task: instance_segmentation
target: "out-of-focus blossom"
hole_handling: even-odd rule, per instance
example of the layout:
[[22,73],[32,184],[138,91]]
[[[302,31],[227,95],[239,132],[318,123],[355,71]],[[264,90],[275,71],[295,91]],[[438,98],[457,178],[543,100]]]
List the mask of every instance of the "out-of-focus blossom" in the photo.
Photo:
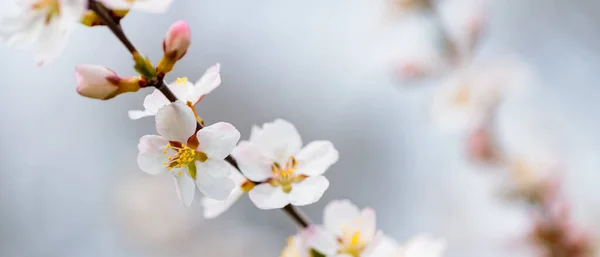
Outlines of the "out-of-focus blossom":
[[383,242],[389,241],[382,233],[376,230],[375,212],[369,208],[361,210],[356,206],[347,200],[336,200],[328,204],[325,208],[324,213],[323,226],[315,226],[310,228],[302,235],[311,247],[323,254],[327,256],[350,256],[354,257],[365,256],[372,256],[369,254],[379,252],[377,248]]
[[305,237],[302,233],[307,233],[308,230],[303,230],[303,232],[300,232],[300,235],[294,236],[289,237],[286,244],[285,248],[281,251],[280,257],[317,257],[312,254],[311,249],[306,244]]
[[442,128],[455,132],[470,132],[478,129],[493,120],[497,109],[507,94],[517,92],[533,83],[531,72],[524,64],[514,59],[507,58],[493,63],[472,63],[452,73],[444,79],[442,85],[436,92],[433,100],[432,113],[434,121]]
[[430,236],[426,235],[421,235],[413,238],[400,247],[396,256],[394,257],[442,257],[446,247],[445,241],[440,239],[435,239]]
[[112,9],[131,9],[155,13],[161,13],[166,11],[172,4],[173,0],[98,0],[108,7]]
[[240,172],[235,171],[230,173],[229,178],[235,183],[235,187],[231,193],[226,200],[222,201],[212,199],[204,196],[201,200],[204,212],[204,218],[210,219],[218,217],[220,215],[230,208],[233,204],[243,196],[243,194],[251,190],[254,186],[254,184],[239,173]]
[[163,42],[163,47],[164,55],[158,65],[157,70],[160,73],[166,73],[171,72],[176,62],[182,58],[186,53],[191,43],[191,33],[188,25],[185,21],[181,20],[174,23],[170,28]]
[[139,90],[141,85],[143,82],[139,77],[121,78],[113,71],[105,67],[96,65],[78,65],[75,69],[75,76],[77,83],[77,91],[80,95],[91,98],[103,100],[108,100],[122,93],[129,92],[135,92]]
[[446,33],[447,39],[452,43],[457,55],[459,59],[469,61],[473,55],[473,51],[482,34],[487,22],[487,11],[482,0],[451,0],[447,1],[443,1],[438,9],[443,28]]
[[495,134],[492,130],[491,125],[487,124],[471,132],[468,136],[467,141],[467,155],[472,161],[480,163],[492,164],[496,164],[501,161],[502,157],[502,153],[498,146],[496,141]]
[[[200,101],[203,97],[211,92],[221,84],[220,69],[220,64],[217,64],[210,67],[195,84],[190,83],[187,78],[179,78],[174,82],[166,86],[175,94],[175,95],[179,100],[192,103],[193,106]],[[145,97],[143,104],[145,109],[143,111],[139,110],[133,110],[128,112],[129,117],[134,120],[149,116],[154,116],[160,108],[170,103],[169,100],[158,90],[154,90],[152,93]]]
[[243,141],[233,150],[232,155],[237,161],[241,171],[249,179],[256,182],[265,182],[255,186],[249,193],[250,198],[258,208],[265,209],[281,208],[288,204],[299,205],[307,205],[318,201],[329,186],[329,182],[322,174],[333,164],[338,161],[338,152],[330,141],[314,141],[302,148],[302,140],[293,124],[283,120],[279,119],[273,122],[264,124],[262,128],[254,128],[248,141]]
[[156,127],[159,135],[147,135],[142,137],[138,146],[139,150],[137,161],[139,166],[144,172],[154,175],[169,172],[173,174],[178,188],[179,197],[184,205],[190,206],[195,192],[194,183],[205,196],[218,200],[226,200],[236,185],[229,177],[232,167],[223,159],[228,155],[240,138],[240,134],[234,126],[228,123],[220,122],[204,128],[196,132],[196,119],[191,108],[180,102],[166,105],[158,110],[156,117]]
[[19,13],[0,19],[0,40],[11,46],[24,46],[36,44],[35,59],[38,64],[41,65],[56,58],[64,48],[67,36],[73,26],[79,22],[87,7],[87,0],[23,0],[17,2],[21,10]]

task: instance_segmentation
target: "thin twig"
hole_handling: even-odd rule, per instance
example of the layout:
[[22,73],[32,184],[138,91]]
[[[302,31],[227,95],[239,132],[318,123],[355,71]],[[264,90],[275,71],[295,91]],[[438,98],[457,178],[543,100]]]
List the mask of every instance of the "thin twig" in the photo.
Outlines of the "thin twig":
[[[132,54],[137,53],[137,50],[125,34],[117,22],[114,21],[112,17],[108,14],[108,10],[101,4],[94,0],[89,0],[89,8],[99,16],[104,23]],[[284,212],[300,227],[305,228],[309,226],[310,222],[302,212],[291,205],[288,205],[281,209]],[[178,100],[171,90],[167,86],[163,79],[161,78],[153,86],[161,92],[170,102],[174,102]],[[229,155],[224,159],[241,173],[236,161]],[[202,129],[204,126],[198,122],[197,127],[198,130]]]

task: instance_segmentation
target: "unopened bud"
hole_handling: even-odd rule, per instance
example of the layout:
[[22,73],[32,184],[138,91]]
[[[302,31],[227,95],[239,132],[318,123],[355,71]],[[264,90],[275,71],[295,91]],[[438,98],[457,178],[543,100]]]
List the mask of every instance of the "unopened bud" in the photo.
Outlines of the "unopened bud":
[[80,95],[91,98],[103,100],[108,100],[122,93],[129,92],[135,92],[139,90],[141,85],[145,82],[139,77],[121,78],[113,71],[105,67],[94,65],[78,65],[75,69],[75,76],[77,83],[77,91]]
[[188,25],[185,21],[181,20],[174,23],[170,28],[163,42],[164,55],[159,63],[158,68],[158,73],[166,73],[170,72],[173,68],[176,62],[182,58],[186,53],[191,43],[191,37],[190,30]]

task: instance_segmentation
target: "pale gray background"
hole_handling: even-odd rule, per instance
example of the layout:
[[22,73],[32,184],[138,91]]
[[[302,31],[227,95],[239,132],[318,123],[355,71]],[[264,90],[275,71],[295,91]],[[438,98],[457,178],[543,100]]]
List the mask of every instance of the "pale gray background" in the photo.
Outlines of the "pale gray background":
[[[514,248],[527,225],[523,210],[517,206],[500,203],[494,194],[494,178],[468,165],[463,156],[460,138],[442,133],[432,126],[425,113],[432,90],[402,86],[384,62],[372,56],[382,53],[375,46],[386,38],[377,33],[383,19],[383,2],[371,0],[235,0],[203,1],[177,0],[166,15],[157,15],[135,12],[125,19],[123,26],[139,49],[156,61],[161,55],[161,38],[173,20],[182,19],[189,21],[193,34],[193,45],[170,79],[183,75],[195,81],[208,66],[220,61],[224,84],[201,103],[198,110],[208,122],[230,121],[247,137],[252,124],[283,118],[295,123],[306,142],[316,139],[332,140],[340,152],[340,161],[326,173],[332,184],[321,201],[304,209],[316,222],[321,220],[321,210],[329,200],[348,197],[360,206],[370,206],[377,210],[379,226],[400,241],[422,232],[448,239],[448,257],[530,256],[525,249]],[[76,95],[72,69],[76,64],[87,63],[107,65],[123,75],[134,75],[127,52],[107,30],[79,28],[72,36],[64,53],[56,62],[41,68],[35,66],[31,53],[0,47],[3,92],[0,96],[0,150],[0,256],[21,256],[278,256],[287,236],[295,233],[295,228],[283,214],[277,211],[260,211],[245,199],[216,221],[202,221],[197,207],[190,210],[194,226],[171,245],[139,239],[146,233],[124,229],[122,218],[125,207],[117,203],[128,196],[120,190],[127,183],[153,183],[166,177],[147,177],[136,167],[137,141],[141,135],[154,133],[153,120],[129,121],[126,110],[140,108],[144,93],[125,95],[107,102],[86,99]],[[561,128],[569,150],[571,172],[567,177],[568,196],[572,201],[579,222],[593,232],[600,232],[598,194],[600,159],[600,119],[594,109],[599,108],[600,89],[597,85],[599,62],[600,2],[593,0],[499,0],[491,3],[491,28],[482,46],[482,53],[517,53],[539,71],[543,87],[531,101],[531,106]],[[176,198],[170,181],[166,181],[167,190],[151,195],[147,202],[156,202],[155,212],[164,211]],[[141,227],[156,225],[151,219]]]

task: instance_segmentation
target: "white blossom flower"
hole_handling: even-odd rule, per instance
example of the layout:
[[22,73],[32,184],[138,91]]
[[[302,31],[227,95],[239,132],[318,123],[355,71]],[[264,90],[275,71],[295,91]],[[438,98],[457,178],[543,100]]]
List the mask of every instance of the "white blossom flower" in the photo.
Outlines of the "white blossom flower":
[[[221,82],[220,71],[220,64],[216,64],[207,69],[206,71],[196,83],[195,85],[189,82],[187,78],[179,78],[174,82],[167,86],[179,100],[190,102],[194,105],[200,101],[203,97],[219,86]],[[168,104],[169,101],[159,90],[155,89],[152,93],[146,96],[143,103],[145,110],[133,110],[128,112],[129,117],[134,120],[149,116],[154,116],[160,108]]]
[[205,196],[218,200],[225,200],[234,188],[234,184],[229,177],[232,167],[223,159],[228,155],[240,138],[240,134],[234,126],[228,123],[220,122],[204,128],[195,133],[196,120],[191,108],[180,102],[175,102],[160,108],[156,116],[156,127],[159,135],[147,135],[142,137],[138,147],[140,152],[137,159],[138,164],[144,172],[155,175],[170,171],[175,178],[177,185],[180,199],[184,205],[189,206],[193,199],[195,192],[194,183]]
[[292,236],[288,238],[286,247],[281,251],[280,257],[313,257],[311,253],[311,249],[306,245],[305,236],[301,235],[309,229],[306,229],[299,233],[301,234],[296,236]]
[[231,153],[238,163],[240,169],[247,178],[256,182],[265,182],[255,186],[249,193],[249,197],[258,208],[263,209],[281,208],[288,204],[299,205],[307,205],[318,201],[329,186],[329,182],[322,174],[333,164],[338,160],[338,152],[330,141],[314,141],[302,148],[302,141],[294,125],[286,121],[279,119],[273,122],[264,124],[262,128],[254,128],[249,141],[242,141]]
[[421,235],[416,237],[415,237],[399,248],[397,253],[394,257],[442,257],[446,247],[445,241],[440,239],[435,239],[430,236],[426,235]]
[[0,40],[11,46],[24,46],[36,44],[35,59],[39,66],[52,60],[58,56],[64,47],[67,36],[73,26],[79,22],[87,7],[87,0],[19,0],[17,3],[21,11],[17,14],[6,17],[0,20]]
[[[306,239],[309,245],[319,252],[327,256],[346,257],[350,257],[369,256],[373,253],[381,252],[377,248],[383,246],[381,243],[387,241],[386,237],[380,232],[376,230],[375,212],[371,208],[366,208],[362,210],[347,200],[336,200],[328,204],[325,208],[324,213],[323,226],[318,226],[311,228],[311,230],[305,234]],[[379,256],[384,254],[376,254]]]
[[100,0],[103,4],[112,9],[131,9],[149,12],[156,13],[161,13],[166,11],[172,4],[173,0]]
[[235,187],[231,193],[226,200],[222,201],[217,200],[206,197],[201,198],[201,203],[203,207],[204,213],[204,218],[211,219],[216,218],[227,210],[238,200],[242,197],[244,193],[250,190],[254,185],[251,181],[247,180],[243,175],[236,171],[230,173],[229,178],[235,183]]

